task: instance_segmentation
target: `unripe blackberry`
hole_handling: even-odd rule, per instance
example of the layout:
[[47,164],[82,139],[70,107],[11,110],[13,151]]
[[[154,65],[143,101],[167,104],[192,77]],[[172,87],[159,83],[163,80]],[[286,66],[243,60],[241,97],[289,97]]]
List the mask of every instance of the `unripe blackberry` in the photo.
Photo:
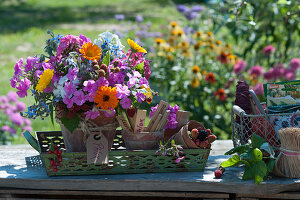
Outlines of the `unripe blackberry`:
[[93,69],[95,70],[99,70],[99,68],[100,68],[98,64],[97,65],[93,65]]
[[100,69],[103,69],[106,73],[108,68],[106,64],[102,64],[100,67]]
[[93,67],[95,65],[98,65],[98,62],[95,60],[93,60],[92,63]]
[[104,70],[102,69],[101,69],[98,71],[99,77],[104,77],[106,74]]

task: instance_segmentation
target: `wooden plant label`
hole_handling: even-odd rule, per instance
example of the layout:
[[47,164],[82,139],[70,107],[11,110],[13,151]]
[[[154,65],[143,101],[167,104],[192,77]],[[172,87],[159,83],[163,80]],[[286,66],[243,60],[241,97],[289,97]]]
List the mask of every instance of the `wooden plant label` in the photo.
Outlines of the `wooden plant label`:
[[187,111],[183,111],[179,110],[180,111],[177,111],[176,115],[176,119],[178,123],[177,127],[181,127],[188,123],[189,118],[190,114],[191,113]]
[[131,127],[131,129],[134,129],[135,127],[136,119],[137,115],[137,111],[136,111],[133,117],[130,117],[127,113],[126,111],[126,114],[127,118]]
[[118,121],[123,130],[131,132],[133,131],[130,126],[128,122],[123,114],[124,113],[120,113],[120,115],[116,116],[116,118]]
[[[166,111],[169,105],[167,102],[161,100],[159,104],[158,105],[157,109],[154,114],[149,123],[146,131],[149,132],[151,129],[152,131],[152,126],[154,125],[156,121],[159,116],[159,114],[163,115]],[[154,131],[155,129],[157,127],[154,127]]]
[[153,132],[156,131],[157,127],[161,121],[163,116],[162,114],[159,114],[153,125],[149,131],[149,132]]
[[106,137],[100,132],[101,133],[91,133],[88,138],[86,143],[87,153],[87,163],[90,164],[107,164],[108,162],[108,142]]
[[155,131],[158,131],[163,129],[164,128],[168,121],[168,116],[170,115],[170,111],[169,110],[165,112],[160,121]]
[[143,132],[144,128],[145,122],[147,111],[145,110],[137,110],[135,119],[135,123],[134,132],[137,133]]

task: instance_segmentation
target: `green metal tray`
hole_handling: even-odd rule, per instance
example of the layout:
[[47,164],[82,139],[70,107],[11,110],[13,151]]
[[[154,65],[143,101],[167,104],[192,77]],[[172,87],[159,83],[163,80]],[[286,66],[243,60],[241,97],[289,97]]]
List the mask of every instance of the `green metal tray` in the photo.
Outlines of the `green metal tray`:
[[130,151],[126,150],[120,131],[117,132],[112,149],[109,153],[109,160],[108,164],[87,164],[86,153],[81,153],[77,152],[73,153],[68,153],[64,152],[61,154],[62,160],[57,168],[58,169],[55,173],[49,161],[57,157],[53,154],[48,154],[49,149],[51,142],[58,146],[58,148],[64,150],[63,138],[60,131],[52,131],[50,132],[36,132],[40,150],[40,154],[48,176],[75,175],[107,174],[143,173],[172,172],[204,171],[205,167],[210,151],[210,149],[184,149],[185,157],[179,164],[175,162],[176,158],[167,156],[159,156],[155,155],[156,150],[136,150]]

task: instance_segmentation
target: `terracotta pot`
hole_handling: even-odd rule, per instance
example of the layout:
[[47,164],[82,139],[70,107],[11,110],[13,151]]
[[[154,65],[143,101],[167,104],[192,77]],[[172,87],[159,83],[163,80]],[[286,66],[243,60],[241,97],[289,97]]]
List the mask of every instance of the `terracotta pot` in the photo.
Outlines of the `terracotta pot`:
[[158,149],[160,141],[163,139],[164,135],[164,134],[163,130],[155,132],[148,132],[134,133],[122,130],[122,136],[125,143],[125,146],[127,150],[149,150]]
[[[79,123],[79,127],[75,129],[72,134],[60,121],[60,117],[64,116],[62,111],[57,111],[59,112],[56,112],[57,121],[59,124],[61,128],[62,134],[64,141],[66,152],[86,152],[86,143],[85,145],[86,138],[86,134],[87,134],[83,129],[82,131],[81,126]],[[90,131],[100,133],[101,131],[103,135],[107,138],[108,142],[108,150],[111,150],[116,132],[116,128],[118,127],[118,124],[116,120],[116,116],[110,117],[105,117],[104,113],[100,110],[100,116],[92,120],[92,119],[87,120],[87,124],[88,123],[90,122],[95,125]],[[83,120],[86,117],[82,115]]]

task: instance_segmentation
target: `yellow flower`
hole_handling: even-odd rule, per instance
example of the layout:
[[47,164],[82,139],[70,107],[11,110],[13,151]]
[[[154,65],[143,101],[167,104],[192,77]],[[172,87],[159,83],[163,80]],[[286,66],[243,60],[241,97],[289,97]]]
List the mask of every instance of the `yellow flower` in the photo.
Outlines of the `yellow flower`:
[[200,81],[196,78],[194,77],[191,82],[191,86],[194,88],[196,88],[200,85]]
[[217,40],[216,43],[218,46],[222,44],[223,43],[219,40]]
[[182,51],[182,55],[185,57],[191,57],[191,53],[190,53],[189,49],[183,49]]
[[53,77],[54,71],[55,70],[47,69],[46,69],[40,77],[40,78],[36,87],[36,89],[38,92],[42,92],[50,83]]
[[135,42],[132,40],[128,38],[127,41],[130,46],[132,50],[137,51],[135,52],[147,53],[147,51]]
[[157,45],[161,45],[159,44],[165,43],[165,40],[161,39],[162,38],[158,38],[155,40]]
[[175,22],[171,22],[170,24],[172,28],[175,28],[177,25],[177,23]]
[[79,49],[79,52],[83,54],[83,57],[89,60],[99,60],[101,55],[101,49],[98,47],[99,46],[90,42],[88,42],[83,45],[81,49]]
[[174,59],[173,55],[168,55],[168,58],[167,56],[168,60],[173,61]]
[[182,30],[178,30],[177,32],[177,36],[181,37],[184,33]]
[[212,32],[207,32],[207,34],[210,38],[213,34]]
[[153,98],[152,91],[150,87],[147,88],[142,85],[141,88],[146,90],[145,94],[144,92],[143,94],[144,94],[146,98],[146,101],[149,105],[151,103]]
[[195,73],[199,73],[200,72],[200,68],[196,65],[192,67],[192,72]]
[[107,110],[111,108],[114,109],[118,106],[119,101],[116,96],[117,93],[116,88],[116,87],[111,88],[109,85],[109,87],[101,86],[96,92],[94,99],[94,102],[97,103],[97,107],[99,107],[104,110]]

